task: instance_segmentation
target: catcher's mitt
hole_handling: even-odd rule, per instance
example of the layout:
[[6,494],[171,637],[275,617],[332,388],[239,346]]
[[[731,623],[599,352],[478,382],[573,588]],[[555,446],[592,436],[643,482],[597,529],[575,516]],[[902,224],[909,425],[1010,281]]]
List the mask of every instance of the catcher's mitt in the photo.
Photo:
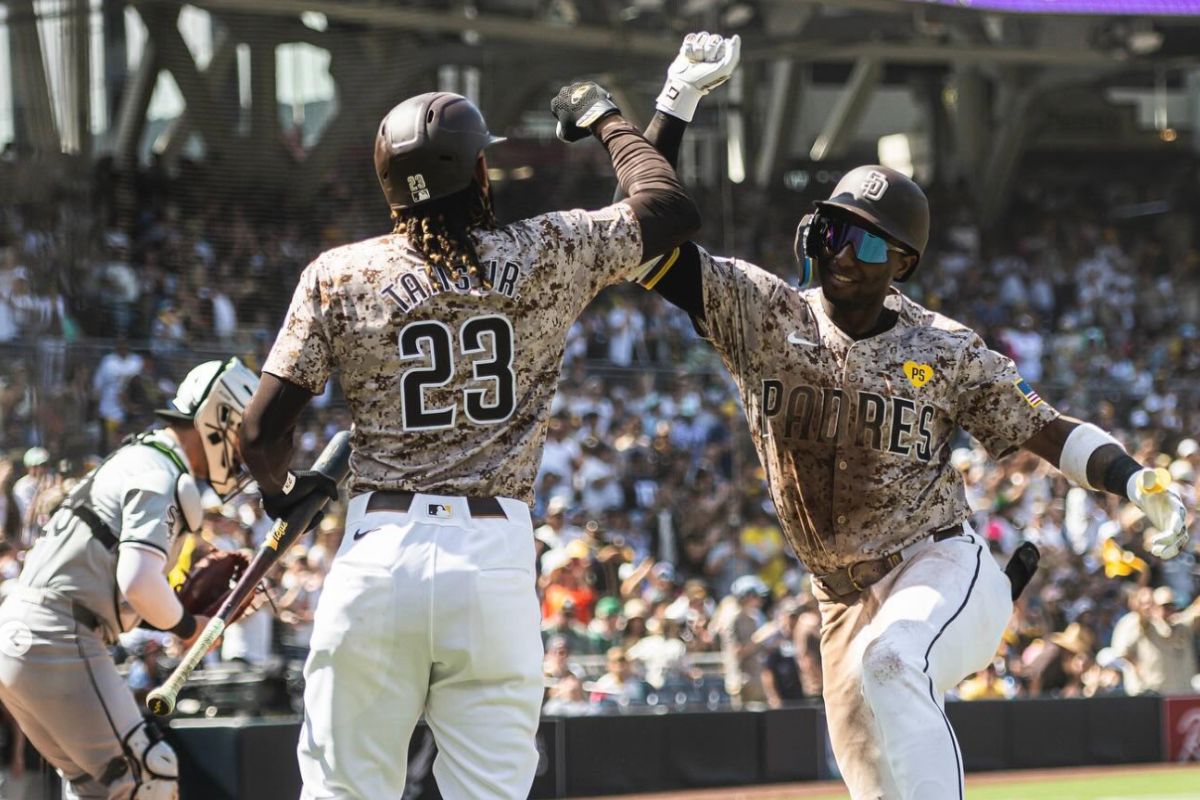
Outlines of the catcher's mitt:
[[183,584],[177,590],[180,602],[193,615],[214,616],[249,564],[249,559],[243,553],[218,550],[214,550],[197,561],[188,572]]

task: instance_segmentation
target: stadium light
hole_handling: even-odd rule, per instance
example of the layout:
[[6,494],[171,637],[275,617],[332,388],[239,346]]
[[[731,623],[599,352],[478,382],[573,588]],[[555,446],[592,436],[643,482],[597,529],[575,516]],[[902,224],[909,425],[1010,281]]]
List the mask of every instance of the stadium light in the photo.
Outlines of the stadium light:
[[879,137],[877,151],[880,164],[896,170],[911,178],[914,173],[911,142],[909,136],[903,132]]

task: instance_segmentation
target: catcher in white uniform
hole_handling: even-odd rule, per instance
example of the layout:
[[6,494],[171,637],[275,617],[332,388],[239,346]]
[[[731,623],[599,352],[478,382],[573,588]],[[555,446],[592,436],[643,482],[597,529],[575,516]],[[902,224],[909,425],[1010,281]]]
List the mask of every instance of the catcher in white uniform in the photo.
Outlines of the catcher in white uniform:
[[243,410],[259,381],[256,375],[234,359],[204,363],[188,373],[170,407],[158,413],[169,424],[142,434],[117,450],[83,479],[51,517],[42,536],[30,552],[16,586],[0,608],[0,699],[37,749],[63,776],[68,797],[113,800],[166,800],[178,797],[176,756],[157,728],[148,725],[106,648],[142,620],[157,629],[173,632],[189,645],[208,620],[183,606],[167,579],[175,543],[182,530],[199,530],[202,514],[197,479],[207,480],[223,498],[237,492],[244,477],[238,457],[238,429]]
[[570,324],[601,288],[631,278],[643,260],[671,249],[697,227],[698,215],[670,168],[594,83],[565,87],[553,103],[561,137],[571,140],[593,133],[607,149],[630,199],[597,211],[558,211],[500,227],[492,212],[483,148],[495,142],[477,108],[458,94],[429,93],[402,102],[384,118],[376,140],[376,168],[397,225],[394,233],[328,251],[305,269],[243,426],[247,462],[264,493],[264,509],[276,519],[311,492],[336,493],[331,482],[312,472],[288,474],[294,420],[336,369],[353,415],[352,485],[344,538],[320,596],[306,669],[305,720],[298,749],[305,798],[381,798],[398,796],[404,785],[409,736],[424,713],[440,750],[433,769],[441,794],[450,800],[510,800],[528,795],[538,760],[535,740],[542,690],[540,619],[534,576],[534,544],[529,505]]
[[[1059,415],[1018,373],[1011,359],[991,350],[969,329],[908,299],[892,286],[911,277],[929,240],[929,210],[924,192],[908,177],[879,165],[852,169],[798,226],[795,249],[806,279],[814,263],[821,287],[802,292],[770,272],[741,260],[717,257],[690,243],[647,267],[640,282],[689,313],[699,331],[711,341],[736,382],[783,530],[814,577],[814,592],[820,602],[825,705],[835,757],[855,800],[956,800],[963,795],[962,759],[943,707],[943,693],[991,661],[1010,616],[1013,600],[1036,565],[1036,551],[1028,544],[1009,565],[1009,580],[970,526],[962,476],[949,464],[950,447],[960,427],[979,439],[997,459],[1023,447],[1047,460],[1084,488],[1107,491],[1137,503],[1157,530],[1151,552],[1160,558],[1173,558],[1187,542],[1186,510],[1163,472],[1142,467],[1108,434],[1091,424]],[[672,65],[647,135],[671,161],[701,95],[730,76],[736,64],[737,40],[693,33]]]

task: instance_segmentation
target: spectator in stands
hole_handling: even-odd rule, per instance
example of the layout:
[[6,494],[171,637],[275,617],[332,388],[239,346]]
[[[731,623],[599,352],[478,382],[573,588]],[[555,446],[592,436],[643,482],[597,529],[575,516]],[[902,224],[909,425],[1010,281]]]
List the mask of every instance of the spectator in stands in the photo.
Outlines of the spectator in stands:
[[280,621],[284,627],[280,638],[285,655],[292,659],[302,660],[307,654],[313,628],[314,614],[323,583],[323,574],[311,569],[307,560],[307,551],[302,545],[295,545],[289,555],[288,567],[281,579],[282,596],[277,602]]
[[997,667],[997,662],[993,661],[985,668],[961,683],[957,690],[957,698],[964,701],[1009,699],[1015,695],[1016,687],[1010,682],[1006,681],[1000,677]]
[[588,633],[588,629],[577,617],[574,601],[569,595],[562,599],[558,612],[543,620],[542,633],[544,641],[552,637],[565,639],[571,652],[580,653],[590,652]]
[[570,660],[572,654],[566,639],[561,636],[554,636],[546,642],[543,666],[544,677],[551,685],[569,674],[582,677],[584,673],[581,667]]
[[623,609],[623,616],[626,621],[622,633],[621,647],[628,649],[647,634],[647,620],[651,611],[645,601],[637,597],[626,602]]
[[732,588],[732,603],[726,601],[724,609],[719,608],[713,622],[717,627],[724,663],[726,689],[735,708],[740,708],[749,703],[759,703],[767,701],[763,681],[763,660],[760,646],[754,640],[754,635],[765,622],[762,611],[763,605],[769,594],[768,587],[755,575],[746,575],[734,581]]
[[1183,611],[1178,612],[1174,590],[1167,585],[1151,590],[1143,586],[1135,592],[1131,611],[1118,622],[1112,638],[1114,655],[1125,660],[1124,685],[1127,693],[1132,695],[1150,693],[1168,695],[1195,692],[1194,681],[1197,672],[1196,634],[1200,626],[1200,597]]
[[591,688],[590,701],[594,704],[614,704],[618,706],[639,705],[644,703],[646,693],[644,684],[634,675],[624,647],[613,647],[606,654],[606,672],[595,681]]
[[796,624],[800,614],[800,607],[793,598],[786,598],[777,604],[772,620],[758,629],[750,640],[761,649],[763,662],[762,681],[766,701],[771,708],[779,708],[787,703],[803,699],[804,694],[795,642]]
[[23,458],[25,473],[13,486],[12,495],[21,527],[20,537],[25,546],[31,545],[37,536],[37,498],[49,485],[53,478],[49,464],[50,460],[50,453],[44,447],[32,447],[25,451]]
[[535,539],[543,543],[549,549],[565,546],[569,540],[564,541],[564,532],[566,528],[566,513],[569,501],[560,496],[555,496],[547,503],[544,524],[535,529]]
[[587,643],[587,652],[598,654],[607,652],[611,648],[618,645],[621,639],[621,605],[618,598],[611,596],[604,596],[596,602],[594,617],[587,627],[586,635]]
[[680,618],[666,616],[667,605],[658,605],[654,616],[646,621],[647,635],[628,648],[625,652],[628,659],[638,664],[640,673],[648,684],[656,689],[662,689],[668,681],[681,681],[687,678],[690,672],[685,644],[678,636],[683,623]]
[[542,618],[550,618],[558,615],[567,599],[572,600],[574,617],[585,626],[591,620],[597,594],[589,584],[589,561],[586,547],[579,540],[562,549],[549,551],[542,557],[543,587]]
[[568,673],[562,676],[549,691],[549,699],[544,703],[542,711],[544,715],[569,717],[594,715],[599,711],[598,707],[589,702],[584,690],[582,680],[574,674]]
[[746,523],[740,533],[741,550],[752,564],[757,574],[774,594],[781,586],[783,575],[787,568],[786,545],[779,525],[761,504],[751,504]]
[[1082,676],[1092,664],[1093,634],[1076,621],[1068,625],[1064,631],[1052,633],[1038,650],[1029,649],[1025,654],[1033,659],[1026,672],[1029,678],[1029,694],[1033,696],[1054,695],[1070,697],[1081,697],[1083,689]]
[[127,415],[121,400],[126,381],[143,370],[143,357],[130,351],[128,339],[118,338],[114,351],[101,359],[92,380],[92,387],[99,417],[103,425],[101,446],[104,451],[116,446],[123,434],[123,428]]

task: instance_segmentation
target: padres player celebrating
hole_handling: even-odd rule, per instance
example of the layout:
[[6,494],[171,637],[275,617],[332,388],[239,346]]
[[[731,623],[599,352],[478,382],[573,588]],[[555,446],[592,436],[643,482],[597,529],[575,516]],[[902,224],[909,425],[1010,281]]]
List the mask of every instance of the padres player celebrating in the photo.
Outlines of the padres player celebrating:
[[43,534],[29,554],[17,586],[0,607],[0,699],[41,754],[64,776],[68,797],[149,800],[178,798],[176,755],[158,730],[146,724],[131,692],[109,656],[105,645],[143,620],[157,629],[172,631],[189,645],[207,621],[183,608],[166,578],[174,543],[182,530],[199,530],[202,514],[197,479],[207,480],[223,498],[237,492],[243,479],[238,452],[238,430],[243,410],[259,381],[256,375],[236,360],[207,362],[193,369],[181,384],[170,408],[157,412],[167,425],[140,435],[114,452],[75,488],[50,519]]
[[629,199],[598,211],[564,210],[500,227],[493,213],[483,149],[497,142],[475,105],[457,94],[428,93],[405,100],[385,116],[376,139],[375,164],[396,224],[394,233],[328,251],[305,269],[243,426],[247,463],[264,491],[264,510],[276,519],[307,494],[336,492],[330,481],[312,472],[288,473],[295,419],[336,369],[353,417],[352,486],[344,537],[319,600],[306,670],[305,719],[298,750],[305,798],[379,798],[397,796],[404,784],[408,739],[424,713],[440,750],[433,769],[442,795],[452,800],[526,797],[538,760],[535,742],[542,688],[540,618],[534,579],[534,548],[529,503],[570,324],[602,287],[633,277],[642,260],[676,247],[698,226],[698,215],[666,161],[624,120],[601,87],[585,82],[564,88],[552,104],[562,139],[575,140],[592,133],[605,145]]
[[[822,618],[824,697],[834,754],[855,800],[946,800],[963,796],[962,759],[943,707],[943,693],[992,659],[1011,612],[1014,588],[966,521],[969,513],[961,477],[948,461],[959,427],[974,435],[998,459],[1022,447],[1046,459],[1083,488],[1108,491],[1136,502],[1156,528],[1153,555],[1173,558],[1187,542],[1184,507],[1162,476],[1134,461],[1116,440],[1097,426],[1061,416],[1022,379],[1011,360],[989,349],[975,332],[906,298],[892,284],[910,279],[929,240],[927,197],[913,181],[889,168],[869,166],[851,170],[799,225],[795,250],[806,275],[814,262],[821,287],[803,292],[751,263],[713,256],[690,242],[646,270],[640,281],[686,311],[714,346],[736,382],[782,527],[799,557],[812,570]],[[673,160],[686,123],[704,91],[728,77],[736,44],[703,33],[689,36],[670,71],[649,137]]]

